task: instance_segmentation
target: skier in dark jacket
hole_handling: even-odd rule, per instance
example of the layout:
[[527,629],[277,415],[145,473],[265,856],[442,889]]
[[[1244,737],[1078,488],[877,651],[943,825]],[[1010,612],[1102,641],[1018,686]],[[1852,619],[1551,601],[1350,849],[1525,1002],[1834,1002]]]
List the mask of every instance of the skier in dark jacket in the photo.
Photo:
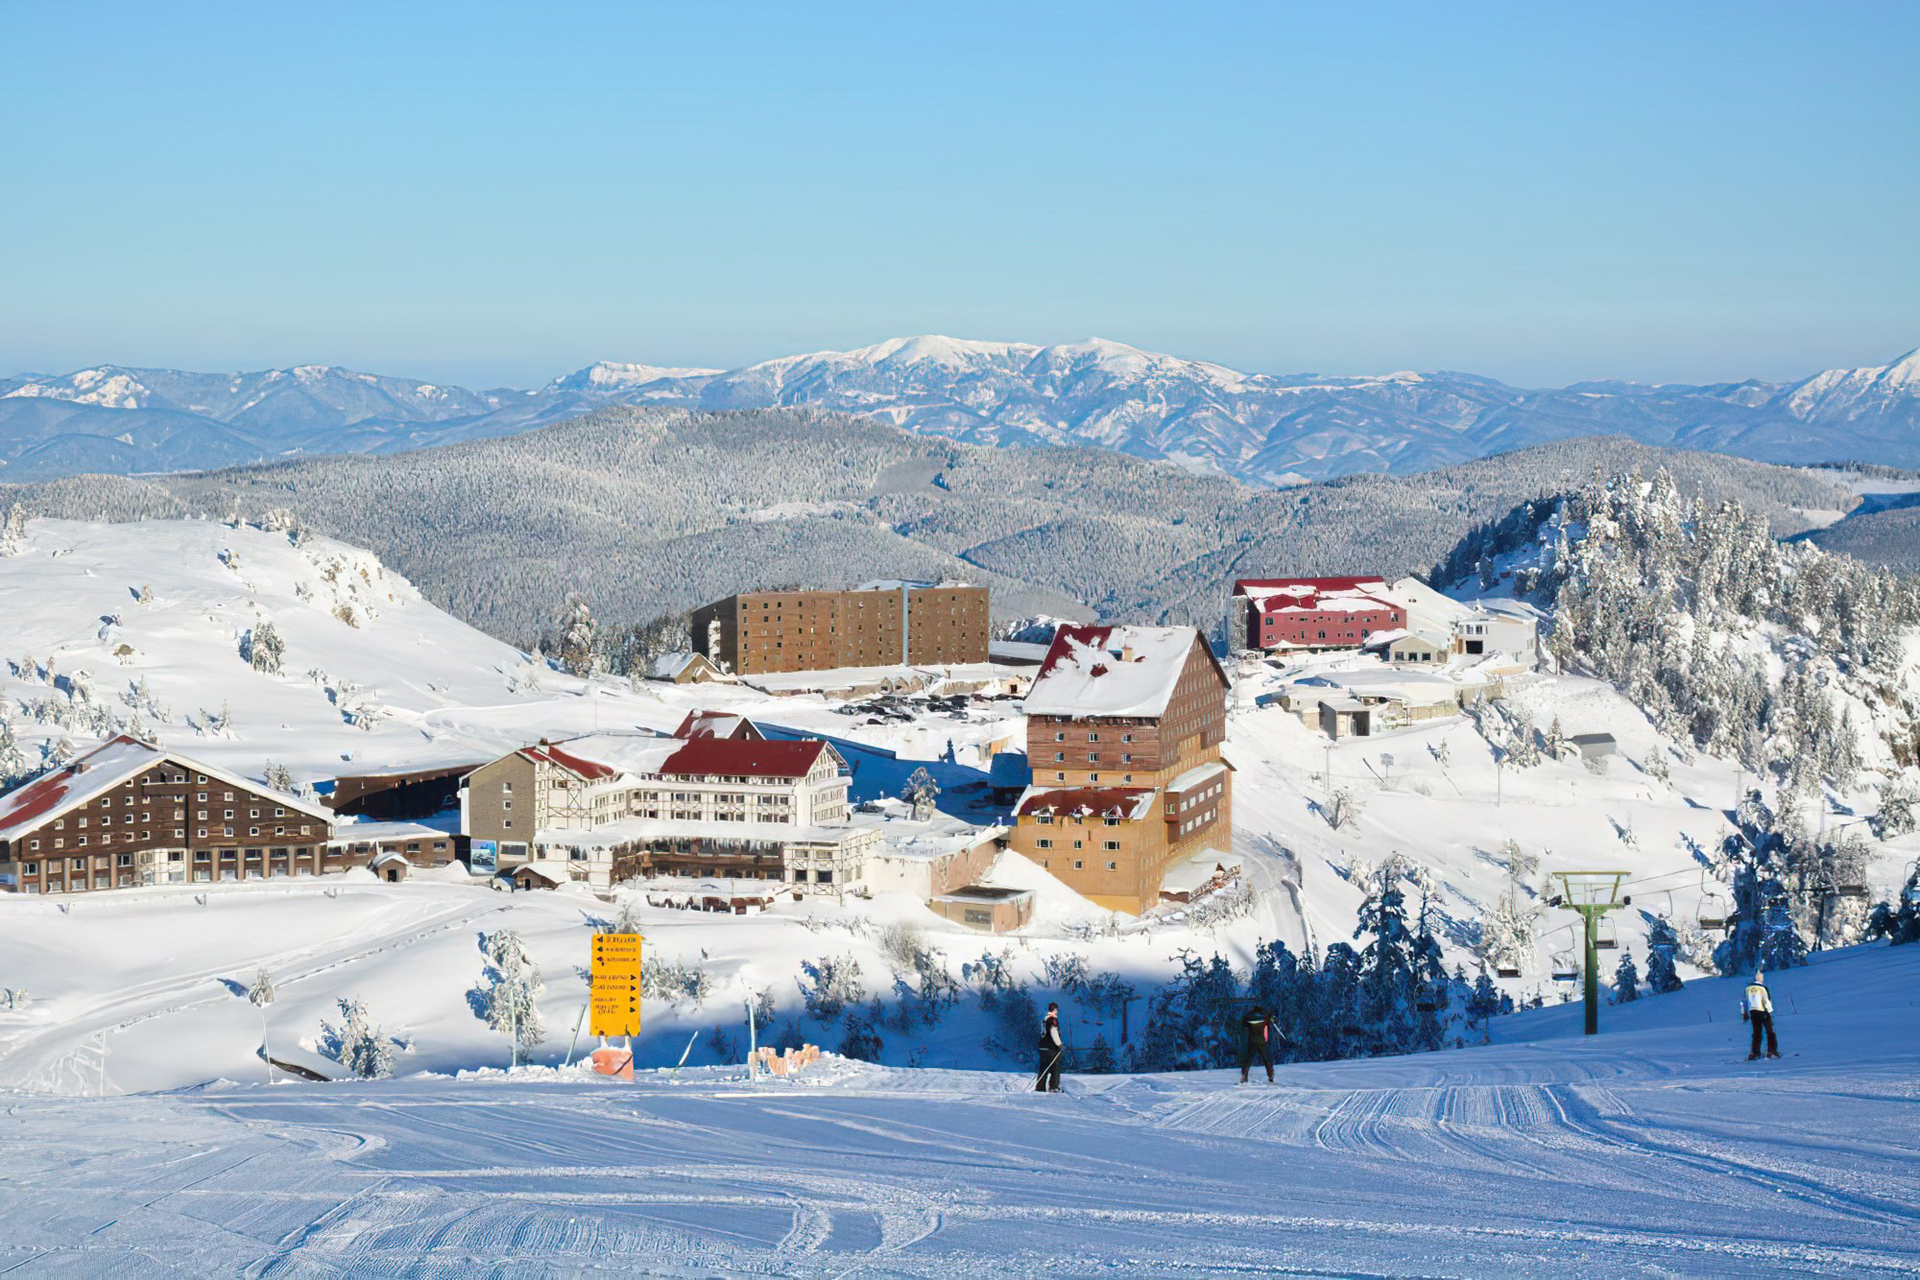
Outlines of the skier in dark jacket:
[[1268,1081],[1274,1081],[1274,1072],[1271,1041],[1273,1034],[1272,1019],[1263,1006],[1256,1004],[1240,1019],[1243,1036],[1239,1062],[1242,1083],[1248,1083],[1250,1066],[1256,1056],[1264,1064]]
[[1036,1091],[1051,1092],[1060,1091],[1064,1043],[1060,1032],[1057,1002],[1049,1004],[1038,1042],[1038,1068],[1035,1087]]

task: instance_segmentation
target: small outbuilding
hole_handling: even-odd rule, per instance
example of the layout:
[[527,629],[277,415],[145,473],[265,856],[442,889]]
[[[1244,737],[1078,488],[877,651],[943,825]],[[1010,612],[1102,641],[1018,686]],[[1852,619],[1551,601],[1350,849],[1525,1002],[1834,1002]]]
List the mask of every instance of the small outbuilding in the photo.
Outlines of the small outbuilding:
[[1585,761],[1602,758],[1616,754],[1618,747],[1614,736],[1609,733],[1600,732],[1569,735],[1567,740]]
[[369,861],[369,868],[378,879],[386,883],[399,883],[405,881],[411,873],[412,866],[404,854],[394,850],[387,850],[378,854]]
[[945,918],[968,927],[995,933],[1004,933],[1023,927],[1032,919],[1034,895],[1031,890],[977,885],[970,885],[932,898],[928,904],[931,909]]

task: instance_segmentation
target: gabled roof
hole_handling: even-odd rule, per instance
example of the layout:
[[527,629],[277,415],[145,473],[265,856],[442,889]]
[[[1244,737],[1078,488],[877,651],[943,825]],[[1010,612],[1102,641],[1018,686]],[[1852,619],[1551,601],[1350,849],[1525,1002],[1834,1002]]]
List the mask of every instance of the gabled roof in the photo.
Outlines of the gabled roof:
[[718,668],[705,655],[689,651],[678,651],[662,655],[655,660],[652,670],[653,677],[660,679],[676,679],[690,667],[704,666],[718,675]]
[[1018,816],[1050,815],[1055,816],[1115,817],[1141,821],[1150,809],[1155,792],[1150,788],[1082,788],[1030,789],[1016,802],[1015,811]]
[[1027,714],[1083,716],[1154,717],[1164,713],[1196,644],[1205,652],[1224,688],[1229,682],[1196,628],[1113,625],[1064,626],[1058,630],[1023,705]]
[[659,771],[662,776],[690,776],[707,775],[794,778],[805,777],[813,768],[823,752],[832,752],[826,742],[814,739],[775,741],[738,738],[699,737],[691,739],[664,762]]
[[576,756],[548,742],[520,749],[519,754],[537,763],[548,763],[564,769],[589,782],[605,780],[614,776],[617,771],[610,766]]
[[169,763],[188,773],[202,774],[274,799],[277,803],[331,824],[334,814],[321,805],[273,790],[264,784],[123,734],[104,742],[62,767],[0,797],[0,838],[8,838],[56,818],[160,764]]
[[689,711],[672,735],[676,738],[689,740],[699,738],[744,739],[764,740],[765,735],[749,718],[735,714],[704,710]]

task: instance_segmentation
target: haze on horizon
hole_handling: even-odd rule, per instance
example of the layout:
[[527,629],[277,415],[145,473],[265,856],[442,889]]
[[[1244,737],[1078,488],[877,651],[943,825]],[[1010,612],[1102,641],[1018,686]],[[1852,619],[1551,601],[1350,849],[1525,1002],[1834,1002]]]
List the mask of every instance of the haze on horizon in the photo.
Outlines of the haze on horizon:
[[1099,336],[1255,371],[1355,373],[1451,367],[1534,386],[1605,377],[1694,382],[1799,378],[1822,368],[1883,363],[1920,344],[1920,248],[1914,236],[1920,5],[1863,1],[1816,7],[1763,4],[1152,8],[981,6],[874,11],[607,5],[301,9],[277,6],[15,8],[0,108],[12,144],[0,235],[10,255],[0,314],[0,370],[58,372],[105,362],[221,371],[324,362],[476,386],[535,385],[598,358],[717,367],[918,333],[1045,343]]

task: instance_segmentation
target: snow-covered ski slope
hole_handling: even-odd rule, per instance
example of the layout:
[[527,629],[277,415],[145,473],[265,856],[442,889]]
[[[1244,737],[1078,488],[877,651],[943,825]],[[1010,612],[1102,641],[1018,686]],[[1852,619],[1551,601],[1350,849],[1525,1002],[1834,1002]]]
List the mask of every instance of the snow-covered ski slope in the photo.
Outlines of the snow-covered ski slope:
[[1364,1273],[1463,1276],[1554,1274],[1920,1274],[1920,1018],[1920,947],[1835,951],[1772,978],[1785,1059],[1746,1063],[1736,980],[1695,981],[1683,992],[1606,1011],[1600,1038],[1582,1040],[1572,1008],[1525,1012],[1499,1024],[1507,1043],[1410,1057],[1282,1067],[1276,1085],[1237,1086],[1233,1073],[1069,1078],[1064,1095],[1034,1095],[1024,1075],[873,1067],[828,1060],[812,1080],[748,1084],[724,1069],[645,1073],[631,1086],[573,1072],[414,1077],[372,1084],[214,1085],[176,1093],[101,1099],[10,1097],[0,1151],[0,1267],[69,1274],[433,1275],[578,1273],[863,1275]]
[[[210,521],[158,520],[121,524],[35,519],[14,553],[0,557],[0,709],[30,761],[42,745],[64,739],[78,747],[129,726],[165,746],[257,776],[268,760],[287,767],[299,781],[345,773],[391,771],[485,759],[538,739],[607,731],[669,732],[691,708],[718,706],[812,731],[843,734],[853,726],[818,697],[773,698],[739,687],[649,685],[637,690],[615,678],[575,679],[449,616],[369,552],[326,538]],[[932,755],[953,740],[957,750],[1014,732],[1014,724],[895,725],[862,736],[877,745]],[[257,670],[242,654],[242,639],[265,620],[278,631],[286,650],[278,671]]]

